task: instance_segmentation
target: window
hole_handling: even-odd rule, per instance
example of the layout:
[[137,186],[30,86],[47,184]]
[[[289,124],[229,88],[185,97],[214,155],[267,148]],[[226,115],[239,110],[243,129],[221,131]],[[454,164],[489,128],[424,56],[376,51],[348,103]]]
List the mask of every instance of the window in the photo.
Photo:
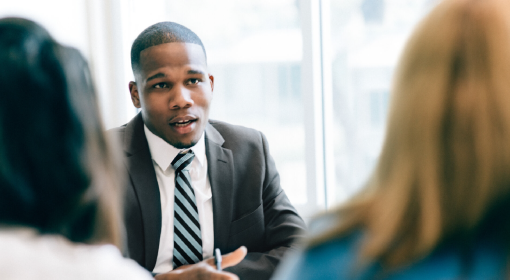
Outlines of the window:
[[130,66],[130,49],[132,41],[144,29],[154,23],[165,20],[178,22],[190,28],[200,36],[206,48],[210,70],[215,77],[215,89],[210,118],[258,129],[266,135],[281,178],[281,183],[287,194],[300,213],[307,219],[317,212],[343,201],[357,191],[366,181],[377,160],[383,141],[392,74],[401,51],[414,25],[435,4],[435,0],[218,0],[80,0],[76,1],[54,0],[45,1],[17,0],[0,3],[0,16],[15,15],[31,18],[41,23],[60,41],[78,48],[89,58],[101,101],[103,117],[108,128],[119,126],[130,120],[137,112],[131,103],[127,83],[133,79]]
[[334,166],[333,174],[329,174],[332,184],[328,186],[328,205],[334,205],[344,200],[360,189],[366,182],[377,161],[384,139],[384,134],[392,76],[398,59],[407,39],[418,20],[431,8],[435,1],[425,0],[364,0],[358,1],[330,0],[329,22],[324,23],[330,25],[330,42],[329,46],[331,55],[325,63],[331,70],[331,106],[333,120],[328,128],[332,131],[329,136],[334,156],[333,162]]

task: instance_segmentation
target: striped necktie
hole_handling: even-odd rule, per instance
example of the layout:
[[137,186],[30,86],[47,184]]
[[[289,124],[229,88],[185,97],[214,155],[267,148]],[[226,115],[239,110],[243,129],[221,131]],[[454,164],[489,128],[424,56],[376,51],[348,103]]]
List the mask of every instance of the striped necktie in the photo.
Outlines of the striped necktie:
[[201,232],[195,196],[191,183],[191,179],[189,173],[189,167],[195,155],[190,149],[188,153],[179,153],[171,163],[175,171],[175,191],[174,214],[174,238],[173,265],[174,269],[183,265],[197,263],[203,259],[202,252],[202,247]]

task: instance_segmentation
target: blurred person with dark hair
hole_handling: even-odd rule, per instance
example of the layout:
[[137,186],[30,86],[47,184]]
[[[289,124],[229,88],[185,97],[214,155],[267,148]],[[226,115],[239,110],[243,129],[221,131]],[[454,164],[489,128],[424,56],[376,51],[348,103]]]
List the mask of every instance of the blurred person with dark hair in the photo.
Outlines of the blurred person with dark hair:
[[312,222],[312,235],[308,240],[303,251],[293,256],[282,267],[274,279],[509,279],[510,271],[510,82],[510,2],[506,0],[446,0],[439,3],[419,25],[408,42],[396,72],[386,138],[378,164],[365,189],[342,207]]
[[209,110],[213,97],[214,77],[209,73],[205,49],[199,37],[186,27],[172,22],[160,22],[147,28],[134,40],[131,51],[131,62],[135,81],[130,82],[129,89],[134,106],[141,109],[140,113],[127,124],[111,131],[121,140],[128,175],[125,204],[125,218],[129,256],[147,269],[155,273],[167,272],[185,265],[191,265],[212,255],[215,247],[226,253],[244,245],[248,250],[246,258],[237,265],[226,269],[244,279],[262,280],[270,278],[283,255],[291,248],[294,240],[300,236],[305,227],[304,223],[280,186],[279,176],[265,137],[260,131],[209,119]]
[[[63,47],[52,39],[45,29],[33,22],[17,18],[5,18],[0,20],[0,122],[0,279],[104,279],[109,278],[146,279],[151,277],[133,262],[123,259],[115,246],[105,244],[121,245],[122,229],[120,222],[119,171],[99,120],[96,102],[85,60],[76,50]],[[88,246],[79,244],[97,244]]]
[[[61,46],[39,25],[31,21],[18,18],[2,18],[0,22],[0,129],[0,279],[152,279],[151,275],[132,260],[124,259],[116,247],[122,247],[124,230],[122,225],[120,168],[115,154],[105,136],[87,63],[77,50]],[[206,260],[192,270],[184,268],[171,274],[161,275],[160,279],[211,279],[238,279],[235,275],[215,271],[212,260]],[[226,257],[225,266],[233,265],[244,257],[245,253],[242,249]]]

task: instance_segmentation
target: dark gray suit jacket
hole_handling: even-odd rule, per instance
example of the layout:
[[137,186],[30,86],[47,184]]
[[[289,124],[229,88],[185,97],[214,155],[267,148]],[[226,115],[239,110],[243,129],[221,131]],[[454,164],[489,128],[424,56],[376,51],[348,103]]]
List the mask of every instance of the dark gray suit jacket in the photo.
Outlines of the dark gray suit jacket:
[[[305,225],[281,188],[278,174],[273,159],[269,154],[267,141],[263,134],[255,130],[211,120],[205,130],[206,155],[208,162],[208,174],[212,190],[214,229],[214,247],[221,249],[222,253],[228,253],[243,245],[247,247],[249,253],[241,263],[225,270],[235,273],[243,280],[269,279],[285,252],[290,249],[294,240],[302,236]],[[125,164],[129,176],[126,189],[125,208],[125,222],[127,233],[127,242],[128,256],[150,271],[155,267],[158,252],[162,220],[159,189],[147,141],[145,135],[140,113],[126,125],[108,131],[121,141],[125,156]]]

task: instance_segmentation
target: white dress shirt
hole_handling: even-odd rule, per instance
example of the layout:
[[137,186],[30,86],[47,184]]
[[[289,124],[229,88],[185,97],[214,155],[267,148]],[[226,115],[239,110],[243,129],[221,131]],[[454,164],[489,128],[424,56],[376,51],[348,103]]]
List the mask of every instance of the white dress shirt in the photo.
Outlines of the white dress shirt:
[[[159,187],[161,201],[162,219],[162,225],[157,260],[153,273],[163,273],[173,270],[173,264],[172,264],[174,244],[174,200],[175,178],[175,171],[171,165],[172,160],[176,157],[178,153],[186,149],[178,149],[169,144],[161,138],[153,134],[144,124],[144,130],[148,143]],[[190,148],[194,152],[195,156],[190,167],[190,174],[192,186],[195,193],[201,231],[204,259],[212,256],[214,249],[214,233],[213,222],[212,193],[207,171],[207,161],[205,147],[204,132],[196,145]]]

